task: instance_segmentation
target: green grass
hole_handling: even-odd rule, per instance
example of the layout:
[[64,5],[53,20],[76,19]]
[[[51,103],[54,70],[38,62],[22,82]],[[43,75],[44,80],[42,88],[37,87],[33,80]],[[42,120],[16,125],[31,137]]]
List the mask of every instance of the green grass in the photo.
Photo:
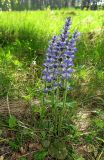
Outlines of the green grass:
[[[36,11],[12,12],[0,12],[0,37],[1,55],[10,52],[11,55],[14,61],[17,60],[22,64],[22,73],[27,73],[32,60],[36,59],[38,65],[41,66],[43,59],[48,43],[52,36],[58,34],[62,27],[64,23],[66,17],[72,17],[72,24],[71,31],[77,29],[81,34],[80,39],[77,45],[78,51],[76,55],[75,66],[76,69],[74,84],[75,93],[79,94],[79,89],[82,84],[86,84],[84,88],[83,86],[81,92],[85,90],[86,86],[88,91],[84,93],[91,96],[97,92],[104,95],[102,90],[103,86],[104,74],[103,70],[104,66],[103,60],[104,56],[104,17],[104,11],[85,11],[69,9],[64,9],[52,11],[48,9],[44,11]],[[13,68],[11,63],[6,63],[8,69],[8,64],[13,72],[9,75],[14,77],[15,80],[14,73],[18,73]],[[3,68],[2,62],[1,64],[0,68]],[[4,83],[6,82],[1,82]]]
[[33,50],[29,52],[35,52],[35,51],[39,54],[44,51],[45,47],[46,49],[47,42],[54,34],[58,34],[61,28],[64,23],[65,18],[71,16],[73,21],[72,30],[74,29],[78,29],[78,31],[86,33],[96,29],[101,29],[104,24],[103,15],[104,15],[104,11],[98,11],[92,12],[94,11],[66,10],[64,9],[59,11],[60,10],[53,11],[49,10],[45,11],[23,12],[1,12],[0,15],[0,42],[2,46],[12,45],[20,47],[18,40],[23,43],[23,47],[25,42],[25,48],[23,48],[25,53],[26,48],[28,50]]

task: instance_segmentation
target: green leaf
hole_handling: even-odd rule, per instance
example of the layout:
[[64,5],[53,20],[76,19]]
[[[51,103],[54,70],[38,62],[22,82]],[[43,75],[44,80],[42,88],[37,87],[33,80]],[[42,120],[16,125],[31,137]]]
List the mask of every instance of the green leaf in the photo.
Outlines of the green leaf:
[[47,138],[46,137],[46,132],[45,131],[41,131],[42,140],[43,139]]
[[66,106],[72,108],[76,106],[76,102],[74,101],[70,102],[68,102],[67,101]]
[[96,126],[102,129],[104,126],[104,122],[100,119],[95,119],[94,121]]
[[50,144],[50,141],[48,140],[43,140],[42,144],[44,148],[48,148]]
[[104,143],[104,139],[97,137],[96,139]]
[[50,145],[49,150],[48,150],[50,155],[55,158],[60,160],[65,159],[68,153],[68,152],[64,143],[58,140],[54,140],[56,141]]
[[16,117],[14,116],[10,116],[9,121],[9,127],[12,128],[16,127],[17,123]]
[[11,61],[12,60],[12,56],[10,52],[10,50],[6,55],[5,57],[7,61]]
[[13,150],[17,150],[19,147],[18,143],[17,145],[16,143],[17,142],[9,141],[9,145]]
[[15,60],[13,61],[14,65],[15,65],[19,67],[21,67],[21,63],[17,60]]
[[93,136],[91,135],[87,135],[85,138],[86,142],[88,143],[92,143],[93,141]]
[[27,101],[30,101],[31,100],[31,96],[29,95],[27,95],[25,96],[22,97]]
[[44,151],[39,151],[34,154],[33,156],[33,160],[44,160],[44,159],[47,155],[48,154],[47,151],[42,150]]
[[27,158],[26,157],[22,157],[17,160],[27,160]]

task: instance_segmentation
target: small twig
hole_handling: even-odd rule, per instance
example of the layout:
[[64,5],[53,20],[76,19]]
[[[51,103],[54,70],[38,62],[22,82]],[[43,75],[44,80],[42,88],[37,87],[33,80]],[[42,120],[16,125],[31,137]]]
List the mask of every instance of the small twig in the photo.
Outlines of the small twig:
[[10,139],[14,139],[12,138],[10,138],[6,139],[0,138],[0,143],[6,141],[7,143]]
[[[25,124],[22,121],[19,120],[17,121],[19,126],[23,127],[23,128],[28,129],[30,130],[30,128],[28,128],[28,127],[31,127],[28,124]],[[27,125],[27,126],[26,125]],[[28,127],[27,126],[28,126]]]

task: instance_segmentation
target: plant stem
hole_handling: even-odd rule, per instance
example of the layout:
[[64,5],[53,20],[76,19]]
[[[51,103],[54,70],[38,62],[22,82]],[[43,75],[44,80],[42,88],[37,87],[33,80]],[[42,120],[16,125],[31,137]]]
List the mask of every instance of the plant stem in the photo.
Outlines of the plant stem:
[[64,81],[64,90],[65,88],[63,95],[63,110],[65,108],[66,104],[67,92],[67,81],[68,80]]
[[63,95],[63,108],[62,109],[59,117],[60,117],[59,127],[58,128],[59,132],[61,132],[62,125],[63,121],[64,112],[66,105],[67,91],[67,81],[68,80],[64,81],[64,90],[65,88]]
[[11,113],[9,103],[8,93],[7,95],[7,105],[8,109],[9,117],[11,117]]

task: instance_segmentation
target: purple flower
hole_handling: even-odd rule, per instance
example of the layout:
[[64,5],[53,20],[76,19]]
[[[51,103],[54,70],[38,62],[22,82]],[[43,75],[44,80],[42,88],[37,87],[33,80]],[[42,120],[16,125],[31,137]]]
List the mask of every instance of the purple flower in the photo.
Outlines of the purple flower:
[[[53,36],[52,40],[49,44],[49,46],[47,50],[46,57],[43,65],[44,67],[44,69],[42,73],[43,74],[42,79],[48,84],[45,86],[51,86],[51,90],[52,89],[59,87],[62,87],[63,81],[64,80],[68,80],[70,77],[73,71],[73,65],[74,67],[73,60],[75,56],[75,52],[77,51],[76,45],[76,41],[79,35],[80,34],[76,31],[73,33],[71,39],[69,39],[69,34],[70,34],[69,30],[71,25],[71,19],[69,18],[67,18],[64,26],[62,30],[60,35],[56,37],[57,36]],[[49,89],[46,88],[47,93]]]

